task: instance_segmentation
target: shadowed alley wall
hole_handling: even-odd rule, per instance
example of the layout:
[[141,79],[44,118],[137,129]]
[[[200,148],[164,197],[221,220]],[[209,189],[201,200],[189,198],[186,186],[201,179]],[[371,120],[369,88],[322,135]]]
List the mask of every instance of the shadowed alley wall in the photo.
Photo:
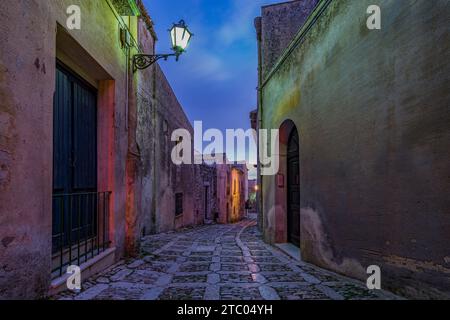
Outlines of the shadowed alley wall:
[[[99,118],[103,122],[99,127],[99,138],[102,143],[98,154],[105,166],[99,170],[99,189],[114,191],[111,203],[110,236],[118,256],[123,255],[125,248],[125,162],[127,151],[126,113],[125,108],[127,96],[126,83],[126,58],[118,42],[119,23],[106,1],[59,1],[20,1],[0,3],[0,16],[3,21],[20,21],[3,25],[0,40],[2,44],[0,51],[1,78],[0,143],[1,176],[0,185],[0,242],[0,297],[28,298],[41,297],[47,293],[51,281],[52,198],[53,134],[53,98],[55,90],[55,66],[57,57],[81,75],[99,91]],[[78,4],[85,15],[81,30],[70,31],[64,30],[67,18],[66,11],[70,4]]]
[[[449,1],[375,1],[382,8],[382,29],[370,31],[366,26],[367,9],[374,1],[357,1],[343,0],[339,1],[321,1],[318,8],[273,69],[263,70],[262,89],[262,128],[279,129],[286,120],[292,120],[299,131],[300,151],[301,252],[304,259],[318,265],[366,281],[366,267],[374,264],[382,268],[382,287],[410,297],[450,297],[450,100],[450,74],[448,17],[450,13]],[[275,197],[280,188],[274,176],[263,177],[263,205],[265,238],[274,243],[278,221],[275,215],[280,206]],[[262,40],[261,51],[271,50]],[[266,29],[263,9],[262,30]]]

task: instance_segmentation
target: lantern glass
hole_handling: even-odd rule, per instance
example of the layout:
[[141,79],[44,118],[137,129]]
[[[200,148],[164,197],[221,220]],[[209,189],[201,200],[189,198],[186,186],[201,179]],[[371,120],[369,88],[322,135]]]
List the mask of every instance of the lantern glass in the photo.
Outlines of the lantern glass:
[[179,53],[181,53],[185,51],[189,44],[192,34],[188,29],[184,22],[185,21],[181,21],[177,24],[174,24],[174,25],[170,31],[172,46],[173,50]]

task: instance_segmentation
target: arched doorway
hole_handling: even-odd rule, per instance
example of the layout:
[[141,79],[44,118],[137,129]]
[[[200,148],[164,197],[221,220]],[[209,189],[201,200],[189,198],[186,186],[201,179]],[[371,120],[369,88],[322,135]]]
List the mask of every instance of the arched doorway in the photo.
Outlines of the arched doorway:
[[287,171],[287,235],[288,241],[300,248],[300,174],[299,170],[300,166],[299,160],[299,138],[297,129],[294,126],[289,136],[287,148],[287,163],[286,167]]
[[275,191],[274,242],[280,246],[284,250],[290,254],[287,250],[291,250],[296,251],[295,256],[298,257],[298,253],[301,245],[300,228],[301,221],[300,208],[300,184],[301,180],[300,169],[300,139],[299,132],[295,124],[292,120],[286,120],[281,125],[279,131],[279,171],[275,179]]

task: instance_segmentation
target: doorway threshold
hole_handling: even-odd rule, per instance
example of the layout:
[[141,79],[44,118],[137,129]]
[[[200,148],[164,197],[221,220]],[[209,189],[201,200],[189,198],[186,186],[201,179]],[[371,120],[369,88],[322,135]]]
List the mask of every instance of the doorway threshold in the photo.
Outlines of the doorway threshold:
[[289,256],[293,258],[298,261],[301,261],[301,255],[300,248],[296,247],[294,244],[290,243],[284,243],[280,244],[275,244],[275,246]]

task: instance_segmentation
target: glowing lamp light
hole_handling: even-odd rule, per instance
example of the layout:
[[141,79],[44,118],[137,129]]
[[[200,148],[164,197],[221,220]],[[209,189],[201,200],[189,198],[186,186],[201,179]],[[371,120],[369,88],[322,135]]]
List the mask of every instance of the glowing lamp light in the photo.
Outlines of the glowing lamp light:
[[255,191],[258,191],[259,190],[259,186],[257,185],[255,185],[254,188]]
[[159,60],[162,59],[166,60],[170,57],[175,57],[178,62],[180,56],[185,52],[190,42],[193,35],[189,30],[184,21],[185,20],[181,20],[177,23],[173,24],[172,28],[169,30],[172,44],[172,49],[175,53],[167,54],[138,54],[134,55],[133,60],[133,72],[146,69],[152,65]]
[[171,39],[172,43],[172,48],[176,53],[180,54],[184,52],[188,46],[193,34],[190,32],[184,21],[185,20],[179,20],[181,21],[177,23],[173,25],[173,26],[170,30]]

